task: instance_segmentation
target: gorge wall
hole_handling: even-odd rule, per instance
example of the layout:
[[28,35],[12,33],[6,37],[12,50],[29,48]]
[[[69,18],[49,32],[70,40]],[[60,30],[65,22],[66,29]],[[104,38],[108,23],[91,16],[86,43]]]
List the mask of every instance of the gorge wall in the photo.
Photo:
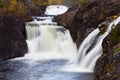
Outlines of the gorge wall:
[[[55,22],[56,20],[59,24],[60,25],[65,26],[65,28],[69,29],[74,40],[77,44],[78,48],[79,47],[81,43],[86,36],[87,35],[100,24],[105,21],[112,21],[116,17],[120,15],[120,1],[118,0],[96,0],[87,5],[80,7],[82,6],[75,6],[70,8],[65,14],[61,15],[55,17]],[[116,31],[113,30],[112,33],[110,33],[108,37],[106,37],[103,43],[103,47],[104,51],[102,56],[99,59],[96,64],[95,71],[94,70],[95,76],[95,80],[119,80],[120,78],[120,62],[119,64],[120,56],[120,44],[119,38],[120,34],[120,30],[119,25]],[[103,28],[105,28],[105,25],[108,25],[106,24],[103,25]],[[114,33],[115,32],[117,33]]]
[[[70,30],[71,35],[76,43],[77,43],[78,48],[79,47],[81,43],[88,34],[97,27],[98,27],[99,24],[109,19],[112,20],[115,15],[119,15],[120,13],[120,1],[118,0],[92,0],[94,1],[84,6],[75,6],[70,8],[66,13],[55,17],[53,21],[57,21],[59,25],[61,25]],[[8,59],[16,57],[24,56],[24,55],[28,50],[27,45],[25,41],[26,39],[25,26],[24,22],[31,20],[31,16],[41,16],[45,15],[41,12],[44,12],[44,8],[43,7],[43,11],[37,11],[41,9],[38,9],[34,10],[34,9],[31,8],[31,9],[27,15],[20,17],[22,16],[0,16],[0,59]],[[116,38],[114,38],[114,36],[117,37],[119,40],[120,33],[120,29],[118,24],[117,32],[112,34],[112,32],[104,41],[103,46],[104,52],[103,54],[97,62],[96,64],[95,71],[95,80],[119,80],[120,78],[120,64],[119,62],[120,58],[120,54],[119,50],[120,46],[120,40],[116,41]]]
[[24,56],[24,53],[28,52],[27,51],[27,45],[25,39],[26,37],[24,24],[19,20],[18,20],[14,17],[10,16],[12,17],[8,16],[3,16],[5,17],[1,17],[0,20],[1,21],[0,24],[0,59],[8,59],[21,56]]
[[37,8],[39,7],[34,7],[30,8],[29,6],[29,9],[27,13],[22,15],[6,14],[0,15],[0,60],[5,60],[13,58],[25,56],[23,55],[28,52],[28,49],[26,41],[26,33],[25,22],[31,21],[32,20],[32,16],[44,16],[45,8],[47,7],[43,7]]
[[111,33],[106,37],[103,43],[103,55],[98,59],[95,69],[94,74],[95,72],[95,76],[96,74],[95,80],[119,80],[120,78],[120,61],[119,63],[120,57],[120,24],[114,29],[112,29]]
[[106,18],[117,14],[120,12],[120,4],[119,6],[120,2],[117,0],[100,0],[102,1],[97,0],[95,1],[94,1],[91,3],[85,6],[81,6],[83,7],[79,6],[71,7],[65,14],[61,15],[55,17],[55,21],[59,22],[57,23],[59,24],[66,27],[68,29],[69,29],[74,40],[76,42],[78,46],[82,43],[81,42],[87,34],[87,33],[92,32],[89,30],[92,30],[97,27],[98,27],[98,25],[104,21],[105,21]]

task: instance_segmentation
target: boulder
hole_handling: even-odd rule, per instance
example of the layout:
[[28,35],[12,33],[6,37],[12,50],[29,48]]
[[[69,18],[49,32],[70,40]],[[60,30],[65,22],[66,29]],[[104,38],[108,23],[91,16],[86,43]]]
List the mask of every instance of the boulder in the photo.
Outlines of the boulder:
[[[78,48],[79,47],[84,38],[93,30],[98,27],[98,25],[107,20],[108,19],[110,19],[107,17],[112,17],[110,18],[111,20],[114,15],[119,15],[120,13],[120,1],[118,0],[93,0],[92,2],[86,5],[81,7],[82,6],[76,6],[71,8],[64,14],[56,16],[54,20],[58,22],[59,25],[61,25],[70,30],[71,35],[73,39],[77,44]],[[116,34],[115,32],[115,38],[113,34],[112,36],[113,36],[112,38],[111,35],[110,35],[106,37],[103,43],[103,54],[98,60],[96,64],[94,74],[95,72],[95,79],[93,80],[120,80],[120,61],[119,63],[120,57],[120,47],[117,45],[120,43],[119,39],[120,33],[120,29],[119,27]],[[117,33],[117,38],[116,36]]]
[[117,37],[118,39],[120,38],[120,34],[119,29],[120,31],[120,26],[119,24],[116,28],[117,32],[115,30],[113,35],[112,31],[113,32],[112,30],[111,33],[104,39],[103,46],[103,53],[102,55],[98,60],[95,67],[95,71],[94,72],[96,76],[95,75],[95,80],[120,80],[120,61],[119,63],[120,57],[120,40],[118,41],[115,40],[117,39],[113,39],[113,36]]
[[26,52],[27,54],[28,50],[28,49],[26,41],[26,33],[25,22],[28,22],[32,20],[32,16],[45,16],[44,14],[46,7],[46,6],[39,7],[35,6],[26,6],[27,10],[25,14],[18,15],[16,14],[10,14],[6,12],[5,14],[0,15],[0,60],[4,60],[13,58],[20,57],[24,56]]
[[106,18],[117,14],[120,13],[120,1],[118,0],[94,0],[92,1],[86,5],[84,6],[75,6],[69,9],[65,14],[59,15],[54,18],[54,21],[57,21],[59,25],[61,25],[68,29],[69,29],[73,39],[77,44],[79,46],[88,33],[92,31],[93,29],[98,27],[98,25],[104,21],[105,21]]
[[3,16],[5,17],[0,17],[0,22],[1,20],[0,25],[0,59],[8,59],[18,57],[24,56],[25,52],[26,54],[28,50],[26,40],[25,42],[26,37],[25,26],[24,27],[24,22],[23,22],[18,18],[11,16]]

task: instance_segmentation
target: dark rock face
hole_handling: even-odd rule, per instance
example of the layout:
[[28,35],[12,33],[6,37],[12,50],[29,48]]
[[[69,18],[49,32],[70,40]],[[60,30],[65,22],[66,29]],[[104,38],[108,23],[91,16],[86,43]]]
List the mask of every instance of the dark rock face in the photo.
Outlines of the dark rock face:
[[97,65],[95,69],[95,76],[96,74],[95,80],[120,80],[120,61],[119,63],[120,59],[120,53],[116,54],[116,55],[112,53],[105,54],[105,52],[100,59],[98,61],[96,65]]
[[65,28],[70,30],[71,35],[73,39],[77,44],[78,48],[80,44],[88,33],[90,33],[87,31],[92,30],[91,26],[90,28],[88,28],[80,22],[77,18],[79,11],[80,7],[78,6],[74,6],[76,7],[71,7],[68,11],[68,12],[62,15],[56,16],[54,20],[58,22],[58,24],[64,26]]
[[25,30],[25,26],[21,24],[23,24],[23,22],[22,22],[17,18],[10,16],[6,16],[4,17],[0,17],[0,22],[1,20],[0,25],[0,59],[8,59],[16,57],[24,56],[25,52],[26,54],[28,50],[27,45],[25,40],[26,36],[25,33],[26,35]]
[[0,60],[10,59],[13,58],[25,56],[23,55],[28,52],[28,49],[27,44],[25,40],[26,40],[26,33],[25,22],[28,22],[32,20],[32,16],[44,16],[44,11],[45,13],[46,6],[39,7],[35,6],[26,6],[28,10],[26,14],[17,15],[16,13],[16,15],[12,14],[4,14],[1,16],[0,17]]
[[[95,80],[120,80],[120,61],[119,63],[120,59],[120,49],[119,51],[120,47],[120,42],[115,43],[113,44],[114,43],[110,40],[111,38],[110,39],[111,32],[105,39],[103,43],[103,54],[99,59],[96,64],[95,71],[95,76],[96,74]],[[119,34],[120,26],[117,26],[118,30],[117,31],[117,38],[119,38],[120,36]],[[116,34],[111,34],[114,35]]]
[[87,5],[83,7],[77,6],[70,8],[66,13],[55,17],[55,21],[56,21],[61,25],[70,30],[72,36],[74,40],[77,44],[79,46],[88,33],[95,28],[108,17],[119,13],[120,12],[120,8],[117,7],[120,7],[120,1],[118,0],[94,0],[92,1]]
[[[61,25],[70,30],[73,40],[76,42],[78,47],[80,47],[79,46],[83,40],[93,29],[98,27],[98,25],[104,21],[109,17],[113,16],[114,15],[120,14],[120,1],[118,0],[93,0],[92,2],[87,5],[83,7],[78,6],[70,8],[66,13],[55,17],[55,21],[56,21]],[[103,54],[99,59],[96,64],[95,71],[95,80],[120,80],[120,61],[119,63],[120,57],[120,52],[116,53],[115,54],[115,50],[114,46],[118,45],[120,42],[119,40],[116,44],[112,44],[110,39],[110,35],[104,40],[103,45],[103,50],[104,48]],[[120,28],[118,30],[118,35],[119,37]],[[118,50],[120,48],[119,46]],[[115,42],[117,41],[112,41]]]
[[108,52],[110,53],[104,53],[97,62],[95,69],[95,76],[96,74],[95,80],[120,80],[120,61],[119,63],[120,59],[120,53],[116,54],[114,54],[111,52],[112,53]]
[[38,6],[31,6],[27,9],[29,9],[29,15],[36,16],[45,16],[44,11],[45,13],[46,7],[47,6],[36,7]]
[[62,0],[62,4],[67,6],[76,5],[78,1],[76,0]]

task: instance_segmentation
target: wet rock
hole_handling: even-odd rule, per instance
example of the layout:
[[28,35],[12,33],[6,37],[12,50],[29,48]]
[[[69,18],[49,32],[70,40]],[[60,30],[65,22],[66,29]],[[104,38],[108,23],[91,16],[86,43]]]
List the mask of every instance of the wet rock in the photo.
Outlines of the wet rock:
[[109,53],[105,53],[104,51],[104,53],[99,59],[97,62],[95,69],[95,75],[96,75],[94,80],[119,80],[120,79],[119,75],[120,77],[120,61],[119,63],[120,57],[120,53],[114,54],[114,52],[110,52],[111,51],[113,50],[111,49],[107,49],[109,50]]
[[46,7],[47,6],[36,7],[38,6],[29,6],[28,9],[29,10],[28,14],[32,16],[45,16],[44,11],[45,13]]
[[25,52],[26,54],[28,50],[26,40],[25,42],[26,37],[25,26],[24,27],[24,22],[20,21],[19,18],[18,18],[11,16],[3,16],[5,17],[0,17],[0,22],[1,20],[0,25],[0,59],[9,59],[11,58],[24,56]]
[[[69,29],[73,39],[77,44],[78,48],[79,46],[83,40],[93,29],[98,27],[98,25],[105,21],[108,17],[113,16],[119,14],[120,14],[120,1],[118,0],[93,0],[92,2],[87,5],[82,7],[80,6],[73,7],[69,9],[66,13],[55,17],[55,21],[56,21],[61,25],[68,29]],[[120,80],[120,61],[119,63],[120,57],[119,47],[118,46],[116,51],[115,46],[120,43],[119,39],[117,39],[120,34],[120,28],[119,28],[116,34],[118,35],[112,35],[118,37],[111,37],[110,35],[106,38],[105,39],[103,43],[103,54],[99,59],[96,64],[95,71],[94,70],[95,76],[95,80]],[[119,52],[116,52],[117,51]]]
[[93,29],[98,27],[98,25],[104,21],[105,21],[106,18],[116,14],[120,13],[120,7],[119,9],[120,5],[119,6],[120,2],[119,0],[93,0],[91,1],[86,5],[81,7],[82,6],[75,6],[69,9],[68,12],[64,13],[66,14],[59,15],[55,17],[55,21],[57,21],[59,25],[61,25],[70,30],[71,35],[73,39],[77,44],[77,46],[79,46],[88,33],[93,30]]
[[82,33],[83,35],[85,31],[86,30],[84,26],[83,28],[81,24],[80,26],[80,23],[76,20],[76,16],[79,10],[79,7],[81,6],[74,6],[76,7],[72,7],[67,11],[69,12],[64,13],[66,14],[56,16],[54,20],[58,22],[58,24],[64,26],[65,28],[70,30],[71,35],[73,39],[78,45],[78,47],[80,43],[78,42],[80,42],[84,39],[81,37],[83,37]]
[[[120,59],[120,48],[119,44],[120,46],[120,41],[114,44],[110,39],[112,38],[110,38],[111,36],[111,32],[105,39],[103,43],[103,54],[102,55],[98,60],[95,67],[95,72],[94,70],[96,77],[95,75],[95,80],[120,80],[120,61],[119,63]],[[119,33],[120,28],[120,26],[115,27],[118,29],[116,33],[117,34],[118,33]],[[118,34],[117,37],[118,39],[120,36],[120,35]],[[115,33],[114,34],[115,36]]]
[[0,60],[4,60],[13,58],[20,57],[24,56],[26,52],[27,54],[28,50],[28,49],[26,41],[26,33],[25,22],[33,21],[32,20],[32,16],[44,16],[44,11],[45,13],[46,6],[39,7],[35,6],[26,6],[26,7],[28,11],[25,11],[28,13],[19,15],[9,14],[10,13],[6,14],[1,15],[3,16],[0,15]]

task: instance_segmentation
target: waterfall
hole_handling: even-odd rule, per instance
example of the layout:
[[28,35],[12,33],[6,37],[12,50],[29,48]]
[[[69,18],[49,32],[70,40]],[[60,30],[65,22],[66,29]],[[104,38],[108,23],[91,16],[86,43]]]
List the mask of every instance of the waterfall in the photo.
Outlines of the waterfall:
[[[103,52],[102,43],[105,37],[110,33],[111,29],[115,27],[120,21],[120,17],[117,18],[117,19],[110,23],[105,33],[101,35],[99,34],[100,30],[98,28],[92,31],[85,39],[82,43],[80,47],[79,48],[77,56],[77,64],[73,64],[75,63],[68,65],[68,64],[61,69],[62,71],[73,72],[93,72],[97,59],[101,56]],[[92,45],[92,49],[91,47]]]
[[99,30],[97,29],[95,30],[86,37],[79,49],[78,58],[79,59],[78,62],[80,67],[83,68],[88,69],[93,71],[95,64],[98,58],[102,55],[103,51],[102,47],[102,43],[104,39],[110,32],[112,28],[113,27],[117,25],[120,21],[120,17],[117,18],[117,19],[112,22],[111,22],[106,31],[104,34],[99,36],[96,43],[92,49],[88,52],[86,52],[89,48],[95,39],[95,38],[99,32]]
[[[75,62],[76,60],[77,54],[77,50],[76,45],[73,41],[70,34],[69,30],[66,29],[61,26],[54,25],[53,23],[56,23],[51,21],[53,20],[49,20],[53,18],[45,17],[36,17],[32,22],[28,22],[26,23],[27,37],[27,42],[29,51],[27,55],[25,57],[29,59],[41,60],[42,58],[42,60],[46,59],[50,60],[48,59],[65,59],[70,61],[71,62]],[[36,21],[36,19],[40,20],[41,21]],[[44,24],[41,23],[43,22]],[[47,24],[50,23],[52,24]],[[42,18],[42,22],[41,20]]]
[[[98,58],[102,55],[103,51],[102,47],[102,43],[104,39],[109,33],[110,32],[112,27],[117,25],[120,21],[120,17],[118,18],[112,22],[111,22],[106,31],[104,34],[100,35],[99,34],[100,31],[99,28],[96,29],[91,32],[85,39],[82,43],[80,47],[79,48],[78,53],[77,55],[77,50],[76,45],[73,41],[70,34],[69,30],[66,29],[61,26],[58,26],[53,24],[42,24],[42,21],[37,21],[35,20],[31,22],[26,23],[27,35],[27,41],[29,50],[29,54],[26,55],[27,58],[32,59],[38,60],[43,59],[41,60],[48,59],[68,59],[71,64],[66,64],[67,67],[65,68],[73,71],[80,71],[84,70],[89,71],[93,71],[95,64]],[[52,23],[52,20],[46,20],[44,20],[48,18],[45,18],[43,21],[43,23],[45,23],[45,21],[48,23]],[[37,18],[39,18],[38,16]],[[92,45],[92,49],[91,47]],[[76,64],[77,62],[77,66]],[[69,65],[69,67],[67,66]],[[69,70],[65,70],[67,71]]]
[[51,5],[47,7],[46,10],[45,14],[47,15],[51,15],[54,16],[62,14],[68,11],[68,7],[61,5]]
[[[32,22],[28,22],[26,23],[27,37],[27,42],[29,51],[28,54],[25,55],[25,58],[35,60],[48,60],[53,59],[58,60],[56,59],[68,60],[68,64],[65,65],[61,70],[67,71],[78,72],[84,71],[88,72],[92,72],[94,68],[95,64],[97,60],[102,54],[103,52],[102,43],[104,39],[110,32],[113,27],[117,25],[120,21],[120,17],[117,18],[117,19],[110,23],[105,33],[101,35],[99,34],[100,32],[99,28],[96,29],[91,32],[85,39],[82,43],[79,48],[79,50],[78,51],[76,45],[73,41],[70,34],[69,30],[66,29],[61,26],[59,26],[58,27],[57,22],[52,22],[53,17],[33,17],[34,20]],[[58,14],[56,13],[55,13],[56,15]],[[48,13],[47,15],[49,15]]]
[[33,24],[30,24],[26,23],[27,35],[27,39],[30,39],[28,40],[33,39],[40,35],[39,29],[39,25],[37,23],[36,25],[37,21],[35,20],[31,23],[35,23]]
[[87,36],[81,45],[78,52],[79,53],[78,56],[78,64],[82,61],[85,56],[87,51],[92,44],[93,44],[95,39],[99,32],[100,32],[98,28],[96,29]]

